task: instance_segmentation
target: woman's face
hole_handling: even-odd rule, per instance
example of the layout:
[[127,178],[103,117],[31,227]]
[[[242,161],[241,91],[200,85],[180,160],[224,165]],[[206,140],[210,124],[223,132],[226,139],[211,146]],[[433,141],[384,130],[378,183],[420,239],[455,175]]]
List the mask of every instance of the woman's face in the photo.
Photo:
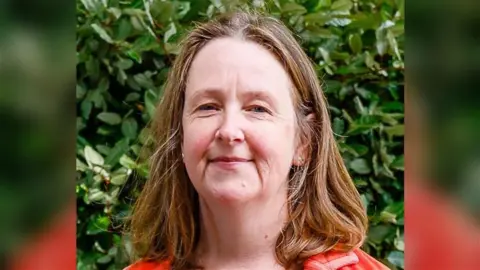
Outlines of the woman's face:
[[189,71],[183,115],[183,138],[182,149],[184,156],[184,161],[190,180],[201,197],[229,202],[247,201],[265,198],[271,199],[275,196],[286,196],[286,183],[290,168],[296,156],[295,116],[290,87],[291,83],[287,73],[270,52],[256,43],[229,38],[223,38],[210,41],[196,56]]

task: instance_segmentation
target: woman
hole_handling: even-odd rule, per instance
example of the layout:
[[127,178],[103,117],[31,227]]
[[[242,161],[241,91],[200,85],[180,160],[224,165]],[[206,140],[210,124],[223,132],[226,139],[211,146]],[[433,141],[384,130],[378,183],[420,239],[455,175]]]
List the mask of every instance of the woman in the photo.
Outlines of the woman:
[[166,269],[389,269],[359,249],[365,238],[367,218],[358,193],[348,174],[334,139],[325,99],[315,72],[305,53],[285,26],[275,19],[244,13],[235,13],[199,26],[188,35],[170,73],[164,95],[158,109],[153,128],[157,147],[152,159],[151,176],[135,206],[131,224],[134,247],[142,260],[131,266],[128,270]]

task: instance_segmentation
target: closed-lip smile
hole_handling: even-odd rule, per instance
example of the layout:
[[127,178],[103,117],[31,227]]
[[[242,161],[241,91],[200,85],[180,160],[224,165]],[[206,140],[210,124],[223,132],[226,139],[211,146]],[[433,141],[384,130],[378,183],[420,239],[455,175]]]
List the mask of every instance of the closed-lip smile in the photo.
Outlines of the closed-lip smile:
[[214,158],[209,161],[212,162],[221,162],[230,163],[243,162],[247,162],[251,160],[243,158],[232,156],[220,156],[215,158]]

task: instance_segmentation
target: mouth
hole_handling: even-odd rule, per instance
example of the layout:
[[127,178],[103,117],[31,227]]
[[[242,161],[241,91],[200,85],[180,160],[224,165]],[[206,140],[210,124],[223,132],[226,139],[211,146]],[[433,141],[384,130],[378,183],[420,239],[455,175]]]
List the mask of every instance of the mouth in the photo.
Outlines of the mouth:
[[219,156],[221,157],[217,157],[210,160],[210,162],[217,163],[235,163],[248,162],[252,160],[239,157],[231,156]]

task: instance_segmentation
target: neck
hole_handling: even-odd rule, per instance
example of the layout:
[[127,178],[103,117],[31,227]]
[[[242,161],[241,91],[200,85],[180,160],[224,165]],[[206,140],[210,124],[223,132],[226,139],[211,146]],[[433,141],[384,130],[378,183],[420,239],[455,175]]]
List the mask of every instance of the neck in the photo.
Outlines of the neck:
[[286,196],[276,196],[273,200],[260,202],[236,203],[224,203],[217,201],[211,201],[200,199],[201,225],[201,233],[198,251],[198,258],[202,265],[209,269],[279,269],[281,268],[276,261],[275,256],[275,251],[276,241],[286,221],[288,214],[286,200]]

